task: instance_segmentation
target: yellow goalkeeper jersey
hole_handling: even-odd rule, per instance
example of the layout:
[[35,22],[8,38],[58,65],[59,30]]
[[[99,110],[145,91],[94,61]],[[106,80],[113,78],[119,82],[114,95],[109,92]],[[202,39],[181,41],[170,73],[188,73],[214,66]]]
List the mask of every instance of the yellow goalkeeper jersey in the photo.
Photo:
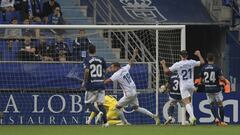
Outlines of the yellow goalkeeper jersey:
[[116,108],[115,108],[117,103],[117,99],[112,96],[108,95],[106,95],[105,98],[104,106],[106,110],[107,114],[107,119],[110,120],[119,119],[118,116],[117,111],[116,113]]
[[106,110],[113,109],[115,109],[115,105],[116,107],[117,102],[116,98],[112,97],[114,96],[106,95],[105,98],[104,105]]

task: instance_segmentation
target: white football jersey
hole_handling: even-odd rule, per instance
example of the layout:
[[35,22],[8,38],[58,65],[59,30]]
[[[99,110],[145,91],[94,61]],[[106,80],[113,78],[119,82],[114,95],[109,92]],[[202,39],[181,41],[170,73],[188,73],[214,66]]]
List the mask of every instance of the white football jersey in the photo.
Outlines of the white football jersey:
[[136,86],[130,75],[129,71],[131,67],[128,63],[127,65],[123,67],[113,74],[110,78],[113,82],[116,81],[117,81],[122,89],[125,96],[131,95],[135,95],[136,93]]
[[174,71],[178,72],[178,73],[180,80],[180,85],[184,85],[184,83],[193,84],[194,84],[194,67],[199,66],[200,66],[200,61],[190,60],[184,60],[177,62],[174,64],[169,68],[171,72],[176,72]]

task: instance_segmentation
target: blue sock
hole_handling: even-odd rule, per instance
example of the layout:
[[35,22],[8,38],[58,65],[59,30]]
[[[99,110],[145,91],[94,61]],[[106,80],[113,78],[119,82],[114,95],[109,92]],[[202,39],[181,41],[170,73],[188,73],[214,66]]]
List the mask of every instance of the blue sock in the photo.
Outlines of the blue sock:
[[213,104],[211,106],[210,104],[211,111],[215,119],[218,118],[219,118],[217,114],[217,112]]
[[221,121],[224,121],[224,110],[223,106],[219,106],[219,112]]

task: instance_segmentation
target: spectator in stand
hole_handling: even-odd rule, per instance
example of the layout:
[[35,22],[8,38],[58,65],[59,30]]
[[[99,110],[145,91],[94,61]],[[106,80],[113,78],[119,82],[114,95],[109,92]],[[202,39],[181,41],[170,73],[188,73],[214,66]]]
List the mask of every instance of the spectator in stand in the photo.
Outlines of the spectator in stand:
[[[61,13],[61,11],[60,7],[56,7],[53,14],[49,15],[49,24],[57,25],[61,25],[65,24],[65,22]],[[58,30],[53,29],[52,32],[58,35],[60,35],[64,34],[65,31],[62,29],[63,30],[59,29],[56,29]]]
[[[22,29],[5,29],[4,36],[5,39],[6,37],[7,42],[10,43],[14,41],[14,40],[18,40],[17,41],[21,38],[22,38]],[[10,22],[10,24],[16,25],[17,23],[18,25],[18,21],[16,17],[14,17]]]
[[[36,35],[34,30],[32,29],[27,29],[29,28],[25,29],[22,29],[23,35],[24,36],[33,36],[34,35],[35,36]],[[23,22],[24,25],[30,25],[30,20],[27,18],[25,18]]]
[[44,38],[40,38],[40,43],[38,47],[36,49],[36,54],[40,57],[42,61],[53,61],[53,57],[51,56],[53,56],[53,52],[54,52],[53,48],[47,44],[45,39]]
[[[22,32],[23,32],[23,36],[33,36],[37,38],[41,37],[40,36],[40,30],[38,29],[23,29]],[[26,25],[31,25],[31,23],[29,19],[27,17],[25,20],[24,18],[23,24]]]
[[14,44],[14,43],[12,40],[10,43],[6,44],[1,44],[0,47],[0,60],[5,61],[16,61],[17,57],[18,49],[18,44]]
[[61,13],[61,11],[60,7],[56,7],[54,10],[54,12],[50,15],[49,16],[49,24],[57,25],[61,25],[65,24],[65,22]]
[[64,42],[64,37],[62,35],[58,35],[60,36],[57,36],[57,41],[54,46],[55,54],[55,60],[60,61],[69,61],[71,57],[70,49],[68,47],[67,43]]
[[36,49],[33,45],[30,37],[28,36],[27,35],[24,39],[23,45],[22,46],[19,52],[18,57],[20,61],[34,61],[39,60],[38,56],[35,54],[36,50]]
[[19,1],[15,1],[15,6],[14,6],[17,11],[19,11],[23,22],[25,18],[29,18],[29,11],[28,4],[28,0],[17,0]]
[[81,61],[88,55],[87,53],[88,47],[90,43],[89,39],[86,37],[86,33],[85,30],[79,30],[79,34],[77,38],[74,40],[73,45],[73,55],[72,60],[75,61]]
[[[22,35],[22,30],[20,29],[5,29],[4,37],[10,39],[16,39],[21,37]],[[10,24],[17,25],[18,23],[18,21],[16,17],[13,17],[11,21],[10,20]]]
[[50,22],[48,20],[48,16],[52,14],[53,12],[54,14],[54,9],[57,7],[62,7],[59,5],[60,4],[55,1],[57,0],[50,0],[46,2],[43,4],[43,19],[45,23],[46,23]]
[[5,9],[3,10],[7,12],[11,12],[15,11],[14,4],[15,4],[15,0],[1,0],[1,8]]
[[33,21],[36,22],[41,22],[42,14],[41,0],[20,0],[16,1],[15,5],[15,9],[18,11],[20,11],[21,16],[23,20],[23,21],[27,18],[28,18]]
[[28,6],[29,14],[29,18],[33,20],[34,21],[39,22],[37,21],[41,20],[42,15],[41,4],[40,0],[28,0]]

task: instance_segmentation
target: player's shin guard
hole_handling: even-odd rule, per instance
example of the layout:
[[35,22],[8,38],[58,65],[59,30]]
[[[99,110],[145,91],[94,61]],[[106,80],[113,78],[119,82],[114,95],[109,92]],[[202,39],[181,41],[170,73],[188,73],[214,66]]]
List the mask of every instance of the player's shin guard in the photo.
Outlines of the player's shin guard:
[[106,111],[103,105],[98,105],[99,110],[103,113],[102,119],[104,123],[104,124],[108,122],[107,121]]
[[219,106],[219,112],[221,121],[224,122],[224,110],[223,106]]
[[93,103],[87,103],[86,106],[88,109],[96,114],[100,113],[99,112],[96,108]]
[[174,112],[174,106],[171,105],[168,109],[168,113],[169,117],[172,117]]
[[144,108],[138,107],[138,108],[134,110],[141,113],[142,113],[151,117],[152,118],[154,118],[154,114],[151,113],[151,112]]

